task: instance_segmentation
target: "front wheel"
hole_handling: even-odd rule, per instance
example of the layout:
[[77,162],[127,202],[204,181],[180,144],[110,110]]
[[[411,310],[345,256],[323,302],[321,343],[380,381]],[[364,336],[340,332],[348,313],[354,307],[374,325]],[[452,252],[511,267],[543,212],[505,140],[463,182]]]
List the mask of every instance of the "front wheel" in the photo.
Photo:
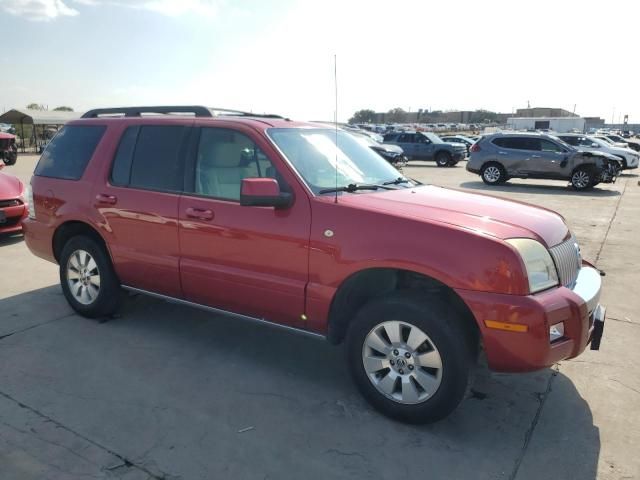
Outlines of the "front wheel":
[[70,239],[65,245],[60,256],[60,280],[64,295],[72,308],[81,315],[91,318],[106,317],[115,313],[119,306],[121,298],[121,292],[118,280],[110,260],[105,249],[92,238],[85,236],[78,236]]
[[426,304],[424,299],[406,294],[398,294],[371,301],[360,310],[349,329],[347,340],[347,352],[350,369],[355,382],[363,396],[377,409],[389,417],[409,423],[425,423],[437,421],[449,415],[462,400],[469,381],[472,355],[467,335],[447,308],[436,299]]
[[436,155],[435,160],[438,167],[446,167],[450,165],[451,159],[450,155],[445,152],[441,152]]
[[574,171],[571,177],[571,184],[574,189],[579,191],[584,190],[591,188],[595,184],[596,180],[593,170],[585,167],[580,167]]

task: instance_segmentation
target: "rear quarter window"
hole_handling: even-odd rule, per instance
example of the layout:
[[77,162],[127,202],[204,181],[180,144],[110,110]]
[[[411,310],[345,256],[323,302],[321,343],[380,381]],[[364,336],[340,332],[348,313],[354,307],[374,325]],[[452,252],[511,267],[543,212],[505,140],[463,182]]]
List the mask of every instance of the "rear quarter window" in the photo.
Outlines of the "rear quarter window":
[[35,175],[61,179],[78,180],[82,177],[87,165],[106,130],[106,126],[86,125],[64,126],[47,147],[40,159],[34,172]]

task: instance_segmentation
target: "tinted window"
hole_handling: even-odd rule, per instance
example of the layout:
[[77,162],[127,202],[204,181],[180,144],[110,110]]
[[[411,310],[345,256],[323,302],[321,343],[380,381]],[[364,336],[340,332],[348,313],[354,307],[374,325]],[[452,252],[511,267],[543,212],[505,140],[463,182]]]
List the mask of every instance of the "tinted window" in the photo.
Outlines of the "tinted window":
[[245,178],[251,178],[268,177],[277,179],[283,191],[283,183],[269,159],[256,145],[250,138],[243,134],[232,130],[217,128],[202,128],[196,162],[195,177],[195,193],[213,197],[239,201],[242,181]]
[[412,143],[416,140],[414,140],[415,135],[413,134],[403,134],[399,136],[398,141],[398,142],[403,143]]
[[510,137],[501,137],[493,139],[493,143],[501,147],[506,148],[522,150],[539,150],[540,148],[539,143],[537,138],[531,137]]
[[133,155],[137,138],[140,128],[136,126],[127,128],[122,137],[112,166],[111,179],[111,183],[114,185],[124,186],[129,184],[130,180]]
[[142,126],[139,130],[131,167],[129,185],[133,187],[148,189],[168,191],[181,191],[183,183],[183,172],[180,152],[184,138],[187,132],[187,128],[182,126]]
[[87,165],[106,129],[106,126],[66,126],[57,134],[47,147],[41,157],[35,170],[35,175],[64,179],[77,180],[81,178]]

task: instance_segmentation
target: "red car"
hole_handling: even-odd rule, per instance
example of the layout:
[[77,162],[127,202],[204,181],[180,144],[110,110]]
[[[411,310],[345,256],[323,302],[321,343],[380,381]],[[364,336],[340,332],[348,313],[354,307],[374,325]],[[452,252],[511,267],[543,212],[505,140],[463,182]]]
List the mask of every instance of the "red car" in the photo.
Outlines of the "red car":
[[[0,172],[0,235],[4,234],[17,233],[22,232],[22,221],[27,217],[28,211],[28,206],[26,198],[26,189],[22,182],[15,176],[2,172]],[[0,162],[0,170],[5,166]]]
[[118,309],[121,288],[243,319],[264,322],[346,344],[345,367],[350,369],[361,392],[377,409],[394,418],[414,423],[438,420],[452,412],[463,398],[472,366],[482,351],[492,369],[503,372],[525,372],[547,367],[558,361],[579,355],[588,346],[599,348],[606,311],[600,304],[601,273],[581,258],[578,244],[560,214],[534,206],[415,182],[403,177],[377,154],[344,132],[281,118],[238,113],[214,116],[204,107],[151,107],[95,110],[70,123],[54,138],[40,159],[31,182],[34,200],[25,227],[27,245],[35,255],[59,264],[62,289],[71,306],[85,317],[107,317]]

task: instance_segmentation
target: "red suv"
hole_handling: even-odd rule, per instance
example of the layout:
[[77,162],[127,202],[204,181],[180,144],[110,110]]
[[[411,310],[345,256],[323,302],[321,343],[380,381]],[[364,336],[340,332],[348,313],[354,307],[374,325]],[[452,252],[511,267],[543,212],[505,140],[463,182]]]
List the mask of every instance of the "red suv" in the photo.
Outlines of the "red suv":
[[522,372],[545,368],[558,361],[579,355],[589,345],[598,349],[606,312],[600,304],[601,273],[581,258],[578,244],[559,214],[529,205],[420,183],[404,177],[377,154],[345,132],[275,116],[242,114],[214,115],[204,107],[147,107],[93,110],[64,127],[43,153],[31,182],[33,200],[25,227],[27,245],[34,254],[60,265],[60,281],[67,300],[79,314],[89,317],[110,316],[118,307],[125,289],[243,319],[264,322],[322,337],[334,344],[346,342],[346,361],[361,392],[377,409],[394,418],[414,423],[438,420],[452,412],[463,398],[471,370],[482,348],[490,368],[500,372]]

